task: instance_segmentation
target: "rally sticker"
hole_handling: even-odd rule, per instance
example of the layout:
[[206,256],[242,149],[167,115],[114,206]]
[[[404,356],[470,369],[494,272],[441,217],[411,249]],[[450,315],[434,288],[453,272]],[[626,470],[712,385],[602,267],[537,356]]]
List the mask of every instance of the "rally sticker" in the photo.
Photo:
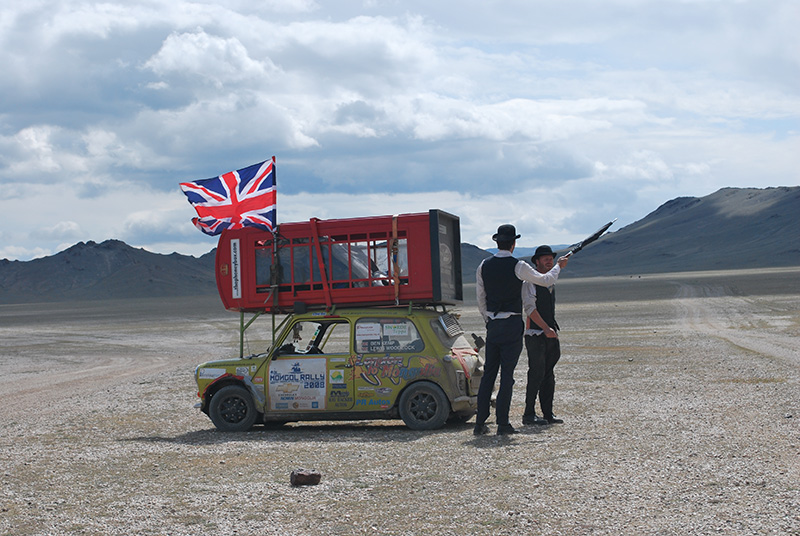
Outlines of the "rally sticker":
[[269,385],[270,405],[272,409],[313,410],[325,409],[326,393],[326,360],[322,358],[290,359],[273,361],[270,367],[269,376]]
[[227,370],[218,368],[201,368],[198,373],[198,379],[215,379],[225,374]]
[[404,323],[396,323],[392,324],[383,324],[383,331],[384,335],[391,336],[398,336],[400,337],[407,336],[409,332],[408,324]]
[[381,325],[378,323],[360,323],[356,325],[356,340],[373,340],[381,338]]
[[329,371],[329,381],[331,389],[345,389],[346,387],[345,379],[343,371],[338,369],[334,369]]

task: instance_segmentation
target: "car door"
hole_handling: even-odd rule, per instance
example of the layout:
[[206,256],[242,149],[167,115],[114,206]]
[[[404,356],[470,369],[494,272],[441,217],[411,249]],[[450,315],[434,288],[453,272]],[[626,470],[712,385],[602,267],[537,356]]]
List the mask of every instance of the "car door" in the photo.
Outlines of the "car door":
[[352,368],[348,367],[350,355],[350,327],[346,319],[330,319],[314,320],[303,318],[295,321],[288,327],[286,336],[269,365],[267,397],[267,408],[270,413],[297,413],[343,411],[350,409],[354,405]]
[[427,359],[423,355],[425,347],[423,339],[411,318],[374,316],[361,318],[356,321],[354,339],[356,356],[353,371],[356,393],[355,409],[364,411],[389,409],[394,404],[398,394],[409,381],[417,379],[423,374]]

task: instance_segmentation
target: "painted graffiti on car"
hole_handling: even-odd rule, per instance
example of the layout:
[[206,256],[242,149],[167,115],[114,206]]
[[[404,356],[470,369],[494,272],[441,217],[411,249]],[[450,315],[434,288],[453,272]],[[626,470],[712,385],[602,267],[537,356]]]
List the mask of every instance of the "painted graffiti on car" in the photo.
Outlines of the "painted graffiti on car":
[[[431,378],[440,377],[441,369],[436,358],[425,356],[414,356],[408,357],[385,355],[387,356],[365,356],[361,353],[351,357],[350,366],[354,367],[360,378],[371,385],[378,386],[382,385],[382,380],[386,379],[397,386],[403,381],[409,381],[421,378]],[[416,361],[419,365],[411,366]]]

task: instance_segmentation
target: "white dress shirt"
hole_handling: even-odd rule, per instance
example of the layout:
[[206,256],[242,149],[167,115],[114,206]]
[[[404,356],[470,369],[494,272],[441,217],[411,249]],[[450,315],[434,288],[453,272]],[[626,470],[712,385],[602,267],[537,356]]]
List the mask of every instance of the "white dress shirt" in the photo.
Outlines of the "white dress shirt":
[[[524,261],[519,260],[515,267],[515,275],[524,282],[528,282],[537,284],[541,286],[549,287],[555,284],[561,269],[559,265],[555,264],[553,268],[545,274],[538,272],[532,267]],[[479,311],[485,322],[494,319],[506,318],[519,313],[503,311],[494,313],[487,311],[485,290],[481,271],[486,258],[480,264],[477,270],[476,277],[476,290],[477,304]],[[512,257],[512,252],[505,250],[500,250],[493,256],[498,257]]]
[[[534,283],[524,282],[522,289],[523,310],[526,320],[526,328],[528,324],[527,319],[534,310],[536,310],[536,288]],[[525,330],[525,335],[540,335],[544,332],[535,323],[531,322],[529,328]],[[552,293],[553,286],[547,287]]]

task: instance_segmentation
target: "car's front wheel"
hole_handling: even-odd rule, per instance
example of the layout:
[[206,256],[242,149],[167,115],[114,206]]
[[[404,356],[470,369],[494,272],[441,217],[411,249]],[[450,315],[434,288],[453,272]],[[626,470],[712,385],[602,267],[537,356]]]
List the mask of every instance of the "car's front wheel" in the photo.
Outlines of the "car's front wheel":
[[249,430],[254,424],[258,414],[252,396],[246,388],[238,385],[229,385],[221,389],[213,395],[209,407],[209,415],[213,423],[219,430],[229,432],[239,432]]
[[440,428],[445,424],[450,412],[450,404],[445,394],[439,386],[430,382],[423,381],[412,384],[402,394],[399,401],[399,412],[402,419],[409,428],[416,430],[428,430]]

